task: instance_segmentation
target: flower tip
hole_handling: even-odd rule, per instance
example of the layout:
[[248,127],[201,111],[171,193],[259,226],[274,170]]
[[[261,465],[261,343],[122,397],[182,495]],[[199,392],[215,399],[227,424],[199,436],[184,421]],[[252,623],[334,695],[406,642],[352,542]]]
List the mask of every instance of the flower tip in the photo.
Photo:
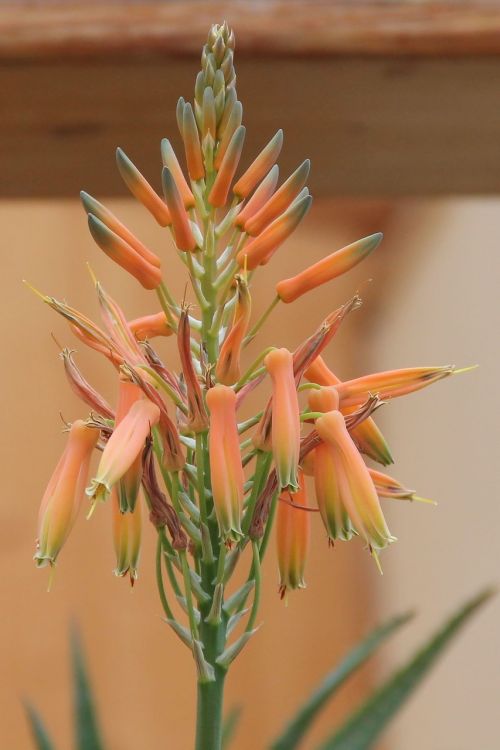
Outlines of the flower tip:
[[23,278],[22,283],[30,289],[35,295],[39,297],[42,301],[47,302],[49,298],[37,289],[29,282],[25,279],[24,280]]
[[457,369],[456,369],[454,365],[450,366],[450,374],[462,374],[476,369],[479,368],[479,364],[475,364],[470,366],[469,366]]

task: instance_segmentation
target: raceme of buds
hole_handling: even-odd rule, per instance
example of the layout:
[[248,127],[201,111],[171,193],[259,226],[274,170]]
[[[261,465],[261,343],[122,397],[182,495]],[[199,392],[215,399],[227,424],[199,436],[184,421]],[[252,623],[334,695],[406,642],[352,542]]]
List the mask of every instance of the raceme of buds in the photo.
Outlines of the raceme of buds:
[[272,350],[265,358],[264,363],[271,378],[273,386],[272,405],[272,448],[278,477],[279,487],[294,492],[298,490],[297,474],[299,458],[300,440],[300,420],[298,400],[293,370],[293,356],[286,348]]
[[133,511],[127,512],[122,512],[118,493],[115,486],[111,493],[113,542],[116,556],[116,567],[113,573],[119,577],[129,575],[131,585],[133,586],[138,576],[137,570],[138,566],[141,544],[142,520],[142,512],[141,503],[138,501]]
[[39,514],[36,552],[34,558],[39,567],[55,564],[58,555],[71,530],[82,501],[88,476],[90,457],[99,437],[99,430],[89,427],[81,420],[77,420],[71,425],[66,446],[50,480],[41,503]]
[[242,537],[241,524],[241,516],[243,501],[244,476],[241,459],[235,409],[236,397],[232,389],[223,385],[216,385],[207,392],[207,403],[210,414],[209,440],[210,472],[214,505],[221,535],[226,540],[238,541]]
[[280,577],[279,590],[282,599],[287,591],[305,587],[304,574],[310,539],[310,515],[306,489],[303,473],[298,472],[299,488],[293,496],[287,492],[281,493],[278,504],[276,524],[277,544],[277,551]]
[[140,399],[133,404],[124,418],[114,430],[105,447],[95,475],[85,493],[92,499],[94,503],[106,500],[112,488],[125,474],[142,452],[147,438],[152,428],[159,421],[160,411],[156,405],[145,399]]
[[309,291],[347,272],[370,254],[380,243],[383,237],[382,233],[376,233],[351,244],[322,259],[297,275],[288,279],[279,282],[276,287],[277,296],[284,302],[289,303],[294,301]]
[[[255,629],[260,592],[261,566],[273,524],[277,526],[281,594],[303,586],[311,513],[318,512],[330,542],[360,537],[375,556],[393,541],[378,499],[424,500],[395,480],[366,466],[363,454],[385,465],[393,461],[386,443],[372,416],[382,400],[410,393],[455,372],[453,367],[412,368],[378,373],[342,382],[322,361],[345,317],[362,305],[357,293],[346,301],[335,299],[335,284],[331,285],[332,311],[303,341],[295,341],[293,353],[264,337],[259,351],[252,351],[266,321],[279,302],[303,304],[304,294],[348,271],[376,248],[382,236],[379,232],[341,249],[291,277],[281,279],[267,308],[256,312],[252,295],[253,271],[266,265],[307,214],[313,200],[306,185],[311,165],[307,159],[279,185],[279,158],[284,136],[280,129],[256,156],[247,161],[243,146],[248,138],[236,86],[234,34],[225,22],[210,29],[191,99],[180,97],[175,111],[187,168],[184,172],[169,135],[161,142],[162,198],[120,148],[115,157],[125,185],[175,243],[165,254],[152,252],[116,215],[88,193],[80,194],[96,244],[155,297],[136,315],[113,299],[91,272],[100,318],[99,324],[66,303],[36,292],[46,304],[63,316],[78,339],[108,359],[114,376],[116,412],[81,374],[67,348],[61,353],[70,386],[91,413],[86,422],[77,419],[70,428],[68,444],[45,493],[40,514],[37,565],[53,565],[70,529],[85,491],[91,499],[91,511],[111,494],[116,573],[136,580],[143,501],[157,538],[156,577],[166,621],[192,650],[201,683],[213,680],[239,652]],[[251,546],[252,561],[244,594],[225,595],[238,561],[248,561]],[[176,255],[188,276],[179,300],[170,287]],[[242,638],[229,642],[231,627],[249,612]],[[307,499],[303,473],[313,476],[316,498]],[[90,454],[95,446],[102,455],[88,482]],[[267,386],[267,396],[252,412],[252,407]],[[293,336],[290,320],[282,325]]]

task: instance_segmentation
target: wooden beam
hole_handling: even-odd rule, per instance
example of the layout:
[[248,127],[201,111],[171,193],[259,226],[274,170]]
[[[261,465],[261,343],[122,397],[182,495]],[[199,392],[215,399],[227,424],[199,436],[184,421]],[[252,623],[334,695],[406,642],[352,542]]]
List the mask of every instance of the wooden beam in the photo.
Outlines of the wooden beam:
[[238,32],[238,54],[269,53],[276,55],[333,55],[338,54],[425,55],[434,54],[460,55],[495,54],[500,52],[500,7],[495,3],[474,0],[437,2],[397,0],[344,0],[333,2],[287,0],[243,2],[205,2],[198,0],[163,2],[50,2],[21,2],[3,4],[0,10],[0,57],[5,59],[96,56],[114,59],[117,54],[198,55],[201,41],[205,38],[209,25],[226,19]]
[[0,124],[0,197],[55,197],[76,195],[81,187],[103,195],[125,194],[114,166],[114,148],[120,144],[159,187],[159,140],[166,135],[176,141],[175,106],[178,95],[191,97],[202,44],[211,21],[225,17],[236,26],[238,90],[244,105],[248,136],[245,153],[247,163],[278,127],[284,126],[287,139],[282,161],[283,175],[307,155],[313,162],[311,188],[316,195],[377,196],[497,193],[500,188],[500,9],[481,3],[345,3],[200,3],[58,4],[4,6],[0,9],[0,88],[2,92]]

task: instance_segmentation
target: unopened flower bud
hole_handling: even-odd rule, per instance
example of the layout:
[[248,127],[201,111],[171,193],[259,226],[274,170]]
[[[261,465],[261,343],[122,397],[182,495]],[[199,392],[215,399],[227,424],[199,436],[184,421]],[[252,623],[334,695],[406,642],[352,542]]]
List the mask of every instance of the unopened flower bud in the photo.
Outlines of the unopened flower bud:
[[83,205],[86,212],[93,215],[106,225],[109,229],[120,237],[138,253],[142,257],[152,265],[160,268],[160,260],[157,255],[152,252],[123,224],[117,218],[113,213],[97,200],[82,190],[80,196]]
[[274,165],[255,191],[252,196],[237,215],[234,221],[235,226],[243,228],[247,220],[261,209],[273,194],[276,187],[279,175],[279,167]]
[[237,258],[240,267],[246,266],[250,270],[254,270],[258,265],[267,263],[278,248],[293,232],[308,212],[312,202],[312,197],[308,195],[290,206],[281,216],[276,219],[257,237],[250,242],[238,253]]
[[307,292],[347,272],[371,253],[380,243],[383,237],[383,233],[376,233],[351,244],[322,259],[297,275],[279,282],[276,287],[276,291],[281,300],[287,303],[292,302]]
[[151,186],[146,179],[126,155],[120,147],[116,152],[117,165],[120,173],[126,185],[134,196],[153,216],[160,226],[164,227],[170,225],[171,221],[168,209],[164,202]]
[[238,300],[236,306],[232,325],[221,348],[217,362],[216,369],[216,374],[218,381],[226,385],[231,385],[237,382],[240,377],[240,359],[243,340],[247,332],[250,320],[251,312],[251,297],[247,282],[240,276],[236,277]]
[[180,250],[193,252],[196,248],[196,240],[191,228],[188,215],[184,206],[181,195],[171,172],[166,166],[162,171],[162,181],[165,198],[171,215],[174,237],[176,245]]
[[272,196],[266,204],[254,215],[246,222],[244,228],[246,232],[252,236],[256,236],[260,234],[266,226],[283,213],[291,204],[299,194],[304,186],[308,176],[310,168],[310,161],[306,159]]
[[192,107],[190,103],[186,103],[183,108],[182,125],[182,134],[185,150],[187,164],[190,177],[195,181],[205,178],[205,172],[198,130]]
[[142,341],[160,336],[171,336],[174,332],[168,322],[164,312],[143,316],[127,322],[129,327],[137,340]]
[[277,132],[235,184],[233,191],[239,198],[246,198],[253,190],[276,162],[280,154],[283,143],[283,132],[280,128]]
[[145,289],[154,289],[161,283],[162,275],[158,266],[152,264],[139,254],[136,250],[117,234],[110,229],[99,219],[92,214],[88,214],[88,223],[91,234],[98,246],[114,261],[137,279]]
[[244,143],[246,130],[244,126],[240,126],[234,133],[228,146],[221,163],[215,180],[210,192],[208,199],[211,204],[216,207],[220,207],[226,204],[230,186],[239,163]]
[[178,346],[186,387],[189,412],[189,425],[192,430],[196,432],[202,432],[207,429],[208,419],[201,389],[193,364],[190,345],[190,331],[189,318],[187,309],[183,309],[179,318],[178,335]]
[[177,187],[181,195],[184,206],[187,209],[194,207],[195,201],[193,194],[187,182],[170,141],[164,137],[161,142],[161,150],[163,165],[169,169]]

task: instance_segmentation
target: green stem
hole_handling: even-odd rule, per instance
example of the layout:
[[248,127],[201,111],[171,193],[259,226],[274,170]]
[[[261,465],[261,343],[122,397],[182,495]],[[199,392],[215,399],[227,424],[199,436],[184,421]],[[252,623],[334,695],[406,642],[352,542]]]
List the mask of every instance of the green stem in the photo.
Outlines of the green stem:
[[279,296],[276,296],[257,322],[251,330],[244,340],[243,345],[246,346],[248,345],[262,327],[274,309],[278,304],[281,301]]
[[[225,671],[216,666],[216,679],[212,682],[198,683],[196,735],[195,750],[221,750],[222,742],[222,718]],[[205,656],[209,655],[206,644],[205,649]]]

